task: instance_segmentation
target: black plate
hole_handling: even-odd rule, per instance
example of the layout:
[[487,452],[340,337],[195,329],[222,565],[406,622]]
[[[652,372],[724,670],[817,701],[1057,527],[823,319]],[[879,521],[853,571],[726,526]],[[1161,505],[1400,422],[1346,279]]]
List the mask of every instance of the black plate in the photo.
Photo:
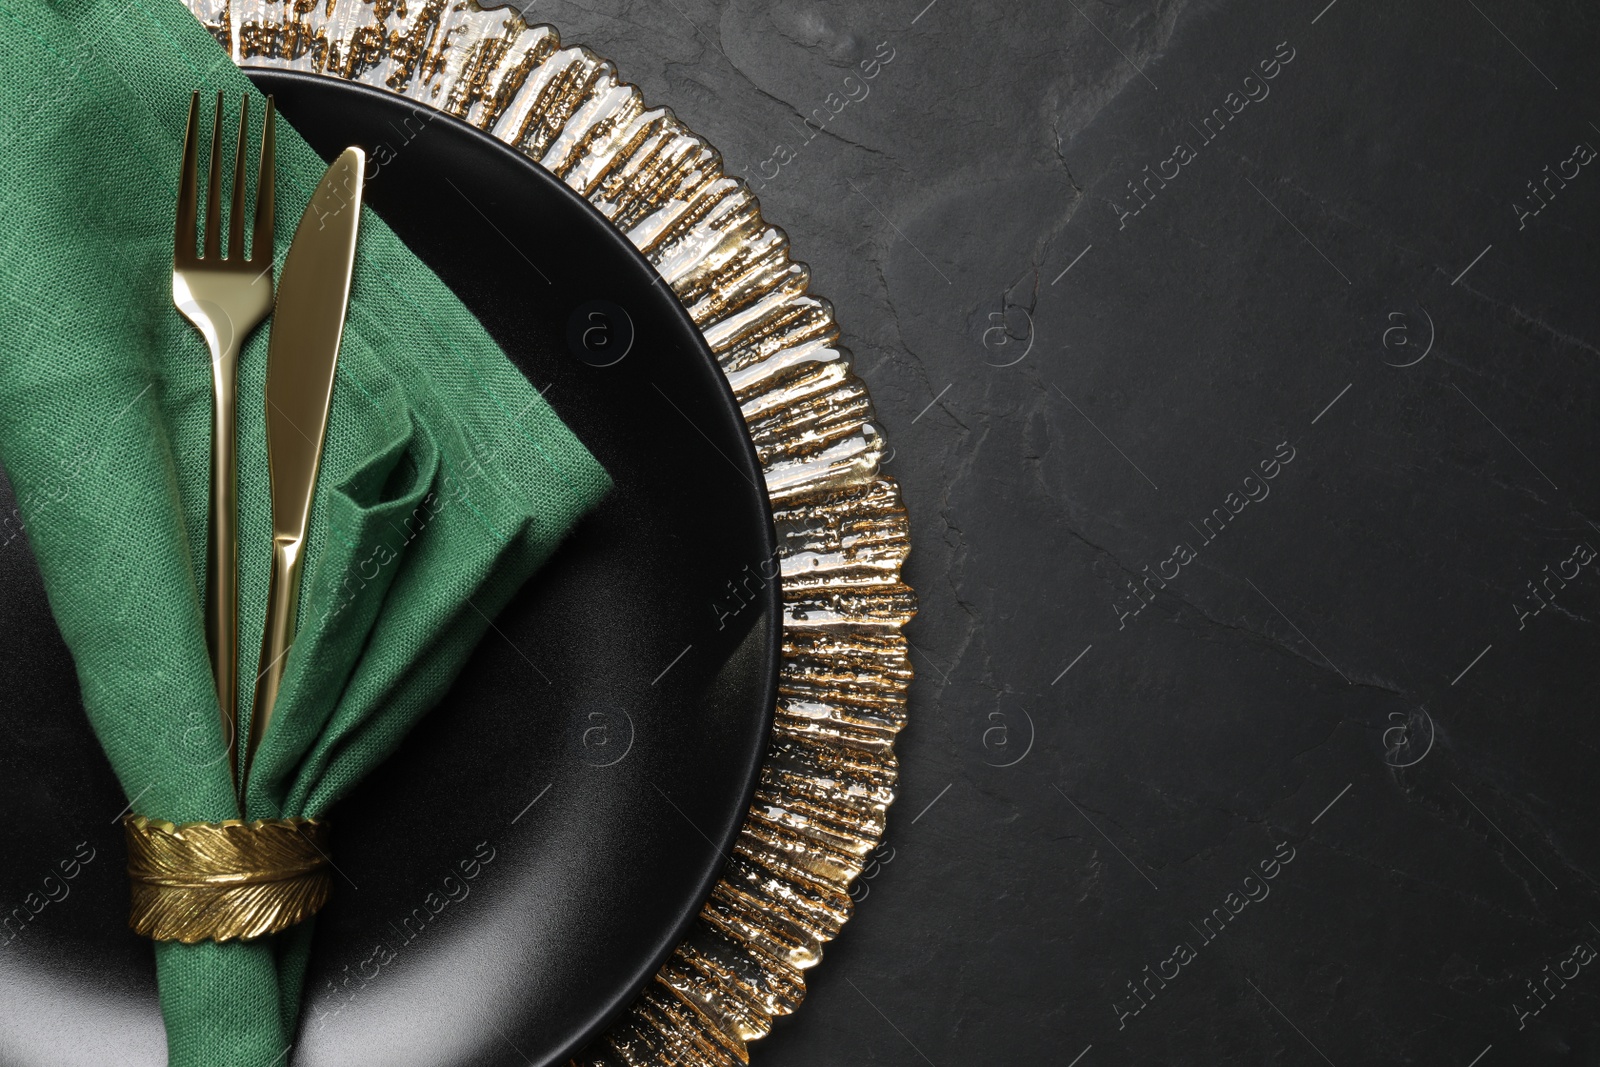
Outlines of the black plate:
[[[473,311],[616,480],[616,491],[505,610],[441,706],[335,812],[341,881],[320,918],[295,1064],[551,1064],[577,1051],[647,983],[697,914],[743,821],[766,745],[775,697],[780,619],[774,584],[729,617],[728,583],[773,556],[772,521],[756,457],[728,386],[688,315],[630,243],[557,179],[477,130],[379,91],[307,75],[250,71],[291,123],[327,158],[349,143],[365,145],[376,163],[368,201]],[[22,909],[0,933],[0,1063],[161,1065],[164,1049],[149,946],[127,931],[124,852],[115,818],[125,801],[83,716],[70,658],[54,626],[25,537],[18,535],[9,485],[0,484],[0,633],[0,909]]]

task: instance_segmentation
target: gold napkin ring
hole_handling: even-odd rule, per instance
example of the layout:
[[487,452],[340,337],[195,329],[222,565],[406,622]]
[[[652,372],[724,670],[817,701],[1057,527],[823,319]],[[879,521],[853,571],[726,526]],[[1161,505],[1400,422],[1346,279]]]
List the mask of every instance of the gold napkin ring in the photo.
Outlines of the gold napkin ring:
[[313,916],[327,900],[331,891],[328,823],[314,819],[227,820],[215,823],[196,822],[179,825],[131,814],[123,819],[128,847],[132,903],[129,925],[136,933],[159,941],[248,940],[283,930]]

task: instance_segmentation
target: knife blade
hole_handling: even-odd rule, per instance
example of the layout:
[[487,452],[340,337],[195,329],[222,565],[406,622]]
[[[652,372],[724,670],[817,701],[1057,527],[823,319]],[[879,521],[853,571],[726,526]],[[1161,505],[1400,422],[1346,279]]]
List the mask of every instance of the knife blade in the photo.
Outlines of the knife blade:
[[270,337],[265,392],[273,540],[265,630],[240,788],[241,811],[252,760],[271,722],[287,656],[294,641],[304,549],[331,404],[338,355],[348,303],[362,201],[366,153],[351,146],[328,167],[301,216],[279,280]]

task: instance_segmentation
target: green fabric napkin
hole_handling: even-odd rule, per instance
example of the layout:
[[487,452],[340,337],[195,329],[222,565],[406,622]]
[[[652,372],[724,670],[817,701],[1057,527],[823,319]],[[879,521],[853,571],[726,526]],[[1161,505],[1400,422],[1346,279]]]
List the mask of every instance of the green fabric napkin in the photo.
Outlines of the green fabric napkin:
[[[174,202],[189,93],[226,91],[230,117],[249,93],[256,141],[264,103],[214,40],[177,0],[0,0],[0,450],[59,625],[74,656],[87,713],[136,812],[177,823],[235,816],[203,631],[204,545],[208,486],[209,362],[202,339],[172,306],[170,280]],[[610,486],[607,475],[442,283],[369,210],[365,214],[311,534],[300,624],[273,724],[256,758],[248,817],[318,816],[388,754],[447,687],[497,611]],[[154,946],[173,1067],[264,1067],[289,1060],[309,939],[308,925],[253,943]],[[270,539],[263,395],[269,322],[256,332],[242,354],[240,390],[241,707],[249,708],[264,614]],[[278,123],[278,263],[324,165],[286,123]]]

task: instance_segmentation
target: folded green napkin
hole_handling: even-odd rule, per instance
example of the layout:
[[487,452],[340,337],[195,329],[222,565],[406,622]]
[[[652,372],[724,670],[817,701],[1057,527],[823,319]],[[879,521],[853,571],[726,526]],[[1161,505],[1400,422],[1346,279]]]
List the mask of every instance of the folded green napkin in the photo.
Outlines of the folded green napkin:
[[[264,101],[179,0],[0,0],[0,459],[11,479],[58,623],[74,656],[87,713],[136,812],[175,823],[235,816],[203,631],[204,546],[208,486],[209,362],[202,339],[171,305],[172,214],[190,91],[226,91],[230,117],[248,93],[257,137]],[[365,214],[311,535],[299,627],[274,721],[252,773],[249,818],[319,815],[389,753],[448,686],[498,610],[610,486],[607,475],[442,283],[368,210]],[[309,937],[308,924],[260,942],[154,946],[171,1065],[261,1067],[289,1061]],[[249,708],[263,621],[270,539],[263,395],[269,323],[244,348],[240,386],[241,707]],[[278,123],[278,263],[324,166],[303,140]]]

